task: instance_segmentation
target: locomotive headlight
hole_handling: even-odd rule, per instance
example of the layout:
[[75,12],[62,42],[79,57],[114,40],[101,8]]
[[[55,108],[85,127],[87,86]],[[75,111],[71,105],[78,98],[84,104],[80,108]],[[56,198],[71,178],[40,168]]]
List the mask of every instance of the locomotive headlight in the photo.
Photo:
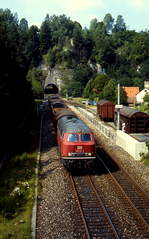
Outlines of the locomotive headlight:
[[93,154],[90,152],[86,152],[85,155],[87,156],[91,156]]
[[72,156],[72,153],[70,152],[69,151],[68,156]]

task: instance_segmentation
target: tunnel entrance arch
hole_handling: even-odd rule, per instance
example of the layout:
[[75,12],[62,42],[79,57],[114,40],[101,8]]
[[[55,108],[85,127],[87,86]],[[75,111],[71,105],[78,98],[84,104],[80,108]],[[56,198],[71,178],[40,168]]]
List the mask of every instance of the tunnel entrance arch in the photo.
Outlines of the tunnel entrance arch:
[[44,89],[44,94],[58,94],[59,93],[58,86],[57,88],[56,84],[52,83],[50,83],[46,85]]

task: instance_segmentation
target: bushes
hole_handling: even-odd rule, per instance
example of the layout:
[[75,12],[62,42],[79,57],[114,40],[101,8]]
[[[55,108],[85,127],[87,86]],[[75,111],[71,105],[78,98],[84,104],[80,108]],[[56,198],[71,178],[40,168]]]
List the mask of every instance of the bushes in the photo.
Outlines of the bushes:
[[148,152],[146,154],[144,153],[141,154],[141,162],[142,160],[145,164],[145,165],[149,166],[149,141],[146,142],[146,147],[148,148]]
[[2,174],[0,180],[0,214],[6,217],[7,218],[12,218],[16,216],[24,206],[30,196],[33,192],[32,191],[33,184],[32,180],[34,180],[35,162],[36,154],[30,154],[24,153],[23,155],[19,156],[17,156],[11,160],[9,164],[9,168],[6,168]]

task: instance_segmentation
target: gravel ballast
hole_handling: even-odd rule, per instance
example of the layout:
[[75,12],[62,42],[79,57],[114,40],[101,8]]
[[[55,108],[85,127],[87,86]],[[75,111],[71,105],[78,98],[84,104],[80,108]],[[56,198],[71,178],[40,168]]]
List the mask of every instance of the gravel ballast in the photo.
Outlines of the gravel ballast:
[[78,215],[75,200],[72,193],[68,183],[68,176],[66,171],[59,159],[58,147],[56,141],[55,129],[51,120],[49,116],[48,112],[45,112],[43,118],[42,142],[41,151],[40,163],[39,184],[39,193],[37,203],[38,203],[37,214],[37,222],[36,239],[73,239],[84,238],[80,235],[79,228],[79,223],[77,215]]
[[[55,129],[50,117],[49,112],[43,112],[43,125],[41,138],[42,138],[39,179],[39,192],[37,201],[38,205],[37,210],[37,222],[36,239],[85,239],[84,235],[81,234],[79,228],[80,219],[80,215],[76,205],[76,202],[71,190],[70,185],[68,177],[68,173],[61,163],[59,159],[59,155],[57,142],[56,138]],[[86,121],[89,127],[93,130],[100,145],[104,150],[121,164],[125,168],[128,173],[130,173],[137,183],[149,194],[149,169],[142,162],[136,161],[132,158],[129,154],[119,147],[110,143],[107,138],[95,130],[93,125]],[[128,231],[125,238],[129,238],[132,239]],[[80,114],[80,118],[82,117]]]

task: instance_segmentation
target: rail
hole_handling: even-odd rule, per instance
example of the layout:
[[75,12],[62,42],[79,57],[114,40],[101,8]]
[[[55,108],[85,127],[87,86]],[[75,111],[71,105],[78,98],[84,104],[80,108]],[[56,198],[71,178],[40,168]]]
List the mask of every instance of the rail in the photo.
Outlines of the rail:
[[108,173],[110,184],[113,185],[117,194],[122,199],[125,206],[130,213],[130,215],[133,215],[139,229],[143,231],[149,232],[149,205],[149,199],[147,195],[145,193],[133,180],[125,171],[121,168],[115,172],[111,172],[108,167],[106,161],[103,161],[100,155],[98,154],[97,153],[99,161],[101,162]]
[[112,238],[119,239],[120,237],[117,232],[105,207],[102,200],[101,200],[100,196],[92,182],[91,177],[89,176],[84,176],[86,177],[80,176],[79,177],[70,175],[71,181],[75,195],[75,197],[79,207],[82,219],[84,226],[86,237],[87,239],[96,238]]

